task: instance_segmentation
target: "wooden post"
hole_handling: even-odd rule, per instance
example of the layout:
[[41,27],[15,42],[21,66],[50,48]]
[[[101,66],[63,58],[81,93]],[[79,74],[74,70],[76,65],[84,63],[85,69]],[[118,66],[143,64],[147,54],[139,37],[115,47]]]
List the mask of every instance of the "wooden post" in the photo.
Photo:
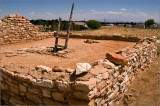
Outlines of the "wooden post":
[[58,51],[57,47],[58,43],[58,40],[60,28],[61,21],[61,17],[59,17],[59,21],[57,31],[56,35],[55,46],[54,51],[58,52],[56,51]]
[[72,5],[72,7],[69,20],[69,25],[67,31],[67,37],[65,43],[65,48],[64,46],[65,50],[67,48],[67,44],[68,42],[70,29],[72,20],[73,9],[75,4],[74,2]]

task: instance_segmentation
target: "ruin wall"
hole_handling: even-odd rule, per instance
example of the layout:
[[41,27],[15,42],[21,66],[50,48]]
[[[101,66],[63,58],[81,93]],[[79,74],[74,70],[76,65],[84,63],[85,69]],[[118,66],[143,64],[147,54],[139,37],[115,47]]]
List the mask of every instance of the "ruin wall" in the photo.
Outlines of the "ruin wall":
[[0,27],[1,27],[0,30],[0,41],[2,45],[7,44],[11,44],[20,42],[24,41],[28,41],[39,40],[47,38],[53,36],[53,33],[51,32],[38,32],[38,27],[34,25],[31,23],[30,22],[26,17],[21,16],[17,14],[15,15],[9,15],[5,16],[2,20],[1,18]]
[[[8,15],[4,17],[4,18],[0,20],[0,36],[0,41],[2,45],[6,44],[10,44],[29,41],[40,40],[47,38],[54,37],[56,35],[56,31],[52,32],[40,32],[38,31],[38,27],[34,25],[25,17],[18,14],[14,15]],[[104,35],[98,35],[80,34],[74,34],[70,33],[70,38],[88,39],[105,40],[114,40],[123,41],[138,42],[141,38],[136,36],[130,35],[110,34],[112,35],[102,34]],[[59,36],[67,37],[65,33],[60,33]]]
[[[22,66],[15,67],[14,64],[7,66],[3,66],[1,69],[1,78],[0,76],[1,84],[1,94],[2,92],[1,98],[4,104],[10,104],[17,105],[15,104],[26,105],[40,104],[51,105],[98,105],[105,104],[112,105],[116,103],[120,99],[121,99],[138,72],[142,71],[152,63],[156,56],[156,52],[157,48],[156,43],[156,38],[146,38],[142,39],[134,45],[126,48],[120,51],[115,54],[111,53],[106,53],[106,59],[99,60],[93,63],[92,67],[87,73],[83,73],[77,76],[75,75],[75,71],[71,71],[71,69],[65,69],[62,71],[55,70],[48,68],[44,69],[40,69],[36,66],[35,69],[30,69],[26,67]],[[33,76],[38,72],[41,72],[38,77]],[[45,74],[49,74],[51,77],[45,77]],[[25,73],[21,73],[21,70],[26,70]],[[57,74],[59,74],[59,77],[55,78]],[[14,70],[19,70],[18,72]]]
[[[136,42],[140,41],[142,38],[143,37],[140,37],[132,35],[128,35],[114,34],[109,34],[111,35],[105,34],[96,35],[94,34],[74,34],[70,33],[69,37],[71,38],[86,39],[102,40],[112,40],[121,41]],[[60,33],[59,36],[66,37],[66,34],[64,33]]]

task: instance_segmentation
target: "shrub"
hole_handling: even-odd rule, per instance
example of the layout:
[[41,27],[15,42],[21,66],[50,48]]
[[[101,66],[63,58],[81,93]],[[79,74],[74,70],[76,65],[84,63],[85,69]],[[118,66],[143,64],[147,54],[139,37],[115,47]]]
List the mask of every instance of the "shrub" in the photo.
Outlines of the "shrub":
[[88,29],[88,28],[82,25],[80,25],[80,30],[83,30]]
[[147,28],[151,27],[149,26],[152,25],[156,22],[154,22],[154,19],[147,19],[149,20],[145,21],[145,27]]
[[87,24],[89,28],[93,29],[97,29],[101,27],[101,23],[95,20],[90,20],[86,22],[88,23]]

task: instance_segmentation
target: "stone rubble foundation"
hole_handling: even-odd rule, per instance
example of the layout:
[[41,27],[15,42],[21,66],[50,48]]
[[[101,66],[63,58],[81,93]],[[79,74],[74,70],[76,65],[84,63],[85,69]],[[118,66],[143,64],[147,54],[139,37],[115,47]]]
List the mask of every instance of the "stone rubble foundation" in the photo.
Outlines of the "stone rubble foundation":
[[138,40],[139,42],[132,46],[130,46],[116,53],[106,53],[106,59],[99,60],[93,63],[91,69],[87,72],[77,75],[75,73],[75,69],[71,69],[69,68],[65,69],[56,65],[52,68],[40,65],[32,69],[28,67],[24,66],[20,66],[15,64],[4,65],[1,69],[1,75],[0,79],[1,83],[1,87],[0,85],[2,95],[1,96],[2,103],[6,104],[15,105],[36,105],[40,104],[51,105],[113,105],[117,103],[124,95],[135,76],[139,71],[143,70],[147,67],[152,63],[156,56],[157,48],[156,38],[155,37],[151,38],[146,38]]

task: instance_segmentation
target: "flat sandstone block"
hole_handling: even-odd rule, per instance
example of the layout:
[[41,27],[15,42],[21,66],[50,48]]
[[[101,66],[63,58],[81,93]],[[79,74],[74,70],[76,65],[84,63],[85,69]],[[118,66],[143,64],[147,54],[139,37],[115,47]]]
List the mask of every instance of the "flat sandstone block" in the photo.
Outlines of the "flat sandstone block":
[[90,80],[88,81],[76,81],[75,88],[76,90],[89,91],[96,86],[96,78],[90,78]]
[[126,65],[128,62],[128,60],[120,55],[119,54],[111,53],[106,53],[106,58],[112,62],[116,64],[122,65]]

